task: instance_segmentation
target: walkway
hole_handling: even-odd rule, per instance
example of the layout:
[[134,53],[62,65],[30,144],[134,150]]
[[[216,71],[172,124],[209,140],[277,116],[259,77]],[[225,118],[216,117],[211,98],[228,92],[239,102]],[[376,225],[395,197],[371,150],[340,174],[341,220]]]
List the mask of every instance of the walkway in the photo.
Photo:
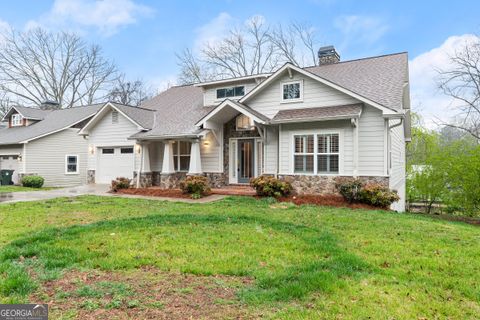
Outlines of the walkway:
[[229,185],[221,188],[212,188],[212,194],[227,195],[252,196],[256,195],[255,189],[247,185]]

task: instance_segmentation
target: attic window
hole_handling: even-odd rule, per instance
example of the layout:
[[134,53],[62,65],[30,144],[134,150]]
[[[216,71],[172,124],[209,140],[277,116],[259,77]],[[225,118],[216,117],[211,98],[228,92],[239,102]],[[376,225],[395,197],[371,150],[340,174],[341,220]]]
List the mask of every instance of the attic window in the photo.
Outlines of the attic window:
[[112,113],[112,124],[118,123],[118,112],[117,110],[113,110]]
[[290,102],[301,101],[303,97],[302,98],[303,85],[301,81],[291,81],[293,82],[288,82],[282,83],[282,101],[285,102]]
[[218,89],[216,91],[216,98],[219,99],[227,98],[232,97],[240,97],[244,95],[245,93],[245,87],[243,86],[236,86],[234,87],[230,87]]
[[21,126],[23,118],[22,118],[21,114],[16,113],[11,116],[11,126]]
[[239,131],[247,131],[252,130],[254,129],[253,122],[251,118],[245,115],[241,114],[242,115],[237,116],[236,121],[236,130]]

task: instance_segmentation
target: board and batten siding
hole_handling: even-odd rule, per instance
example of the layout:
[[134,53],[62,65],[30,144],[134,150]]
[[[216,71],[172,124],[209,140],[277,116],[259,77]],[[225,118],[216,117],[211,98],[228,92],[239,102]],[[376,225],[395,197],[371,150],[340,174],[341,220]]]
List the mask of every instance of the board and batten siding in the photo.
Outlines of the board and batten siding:
[[[390,134],[391,163],[389,184],[390,189],[397,190],[400,197],[400,201],[392,205],[392,209],[398,211],[405,211],[406,189],[406,170],[405,166],[406,154],[406,146],[404,136],[404,128],[402,124],[391,129]],[[389,120],[389,126],[391,126],[399,123],[399,120]]]
[[340,155],[342,171],[340,174],[345,175],[353,175],[353,129],[350,120],[337,120],[335,121],[312,122],[306,123],[282,124],[280,130],[280,141],[279,145],[280,153],[280,161],[279,168],[280,174],[293,174],[293,135],[298,134],[302,134],[328,132],[339,132],[341,136],[340,143]]
[[[223,166],[222,145],[218,143],[215,137],[212,133],[208,133],[200,142],[200,148],[202,168],[202,172],[214,173],[223,172]],[[218,136],[219,140],[223,142],[223,134],[220,129],[218,132]]]
[[[96,170],[96,163],[98,148],[103,147],[135,146],[135,140],[128,140],[127,138],[139,131],[138,127],[120,113],[118,115],[118,123],[112,123],[112,112],[110,111],[101,118],[89,132],[88,143],[91,146],[95,149],[95,154],[89,154],[88,161],[88,169],[92,170]],[[136,152],[136,161],[138,157]]]
[[[62,131],[31,141],[25,145],[26,155],[25,174],[34,174],[42,176],[45,180],[44,186],[51,186],[60,187],[80,185],[86,183],[86,173],[87,163],[88,141],[78,134],[79,129],[69,128]],[[66,174],[66,155],[78,155],[78,174]]]
[[358,161],[358,174],[361,176],[385,176],[385,169],[384,165],[385,161],[385,151],[387,142],[385,140],[385,121],[380,110],[369,106],[364,106],[363,111],[359,120],[358,135],[359,148]]
[[[255,110],[265,115],[270,118],[273,118],[279,110],[309,108],[344,105],[358,103],[358,100],[330,87],[310,78],[310,77],[294,72],[291,79],[287,74],[271,83],[255,96],[245,103]],[[303,101],[299,102],[286,103],[282,103],[281,83],[295,81],[303,81]]]
[[[253,80],[249,81],[251,82],[240,82],[229,84],[223,84],[213,87],[206,88],[204,92],[204,106],[208,106],[217,105],[227,98],[217,99],[216,96],[216,90],[219,89],[223,88],[241,86],[245,86],[245,94],[246,94],[254,88],[258,84]],[[228,99],[232,99],[236,100],[242,98],[240,97],[234,97]]]

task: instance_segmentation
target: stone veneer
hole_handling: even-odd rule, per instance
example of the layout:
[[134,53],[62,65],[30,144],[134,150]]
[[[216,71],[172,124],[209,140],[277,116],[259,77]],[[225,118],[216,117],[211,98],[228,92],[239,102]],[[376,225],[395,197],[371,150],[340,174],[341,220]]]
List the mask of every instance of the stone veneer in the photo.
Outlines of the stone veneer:
[[95,172],[97,171],[93,170],[87,170],[87,184],[94,184],[95,182]]
[[180,184],[180,182],[186,178],[186,172],[175,172],[177,173],[165,174],[160,173],[159,175],[158,182],[158,186],[162,188],[163,189],[174,189],[179,188]]
[[256,138],[260,136],[256,127],[254,130],[248,130],[236,131],[236,116],[233,119],[224,124],[224,139],[223,144],[224,142],[223,155],[223,163],[225,179],[225,184],[228,184],[229,174],[228,176],[229,170],[229,144],[230,138]]
[[[144,188],[151,187],[153,184],[153,173],[151,172],[142,172],[140,175],[139,187]],[[136,185],[137,181],[137,173],[135,170],[133,177],[132,184],[135,185]]]
[[[338,194],[338,191],[335,186],[338,180],[347,178],[350,179],[353,177],[337,176],[327,176],[305,175],[279,175],[278,178],[289,182],[292,186],[295,194],[318,194],[322,195],[331,194]],[[364,176],[358,177],[363,183],[372,182],[379,183],[388,187],[389,185],[389,177],[383,177]]]

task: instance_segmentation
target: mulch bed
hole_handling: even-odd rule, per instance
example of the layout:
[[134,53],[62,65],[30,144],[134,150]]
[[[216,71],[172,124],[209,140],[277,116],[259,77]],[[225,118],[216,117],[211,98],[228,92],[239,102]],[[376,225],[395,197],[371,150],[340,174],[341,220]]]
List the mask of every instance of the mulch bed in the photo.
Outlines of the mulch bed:
[[164,189],[153,187],[148,188],[139,188],[121,189],[116,192],[122,194],[149,196],[163,197],[176,198],[191,199],[191,195],[182,193],[182,191],[178,189]]
[[281,202],[291,202],[297,205],[307,204],[324,206],[343,207],[354,209],[382,210],[388,210],[386,209],[381,209],[367,204],[357,203],[347,203],[342,196],[334,195],[298,195],[294,196],[282,197],[278,199]]

